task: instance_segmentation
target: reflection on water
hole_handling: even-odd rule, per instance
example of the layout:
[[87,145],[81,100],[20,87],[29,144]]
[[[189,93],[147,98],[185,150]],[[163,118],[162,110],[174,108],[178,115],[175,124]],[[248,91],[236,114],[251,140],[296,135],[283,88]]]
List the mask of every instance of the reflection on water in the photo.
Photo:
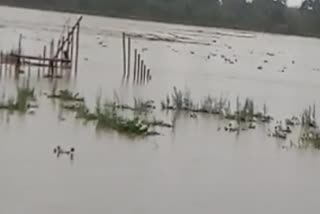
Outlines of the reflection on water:
[[[270,127],[259,126],[257,130],[237,135],[218,130],[224,126],[223,121],[210,116],[203,116],[193,119],[188,116],[156,113],[162,117],[176,120],[174,130],[163,129],[161,136],[139,139],[132,139],[112,131],[98,133],[92,124],[83,125],[71,115],[62,115],[67,119],[59,120],[59,104],[45,98],[43,93],[52,91],[54,82],[31,75],[29,82],[41,97],[35,115],[9,115],[5,112],[0,112],[0,202],[0,213],[66,213],[70,214],[95,213],[281,213],[317,213],[320,188],[316,185],[320,177],[319,169],[320,157],[318,150],[309,149],[283,149],[283,143],[267,136],[266,132]],[[156,100],[157,105],[174,87],[191,89],[192,97],[198,100],[208,95],[223,96],[235,100],[237,96],[253,98],[260,108],[267,102],[272,115],[280,119],[299,114],[308,105],[314,103],[319,106],[317,94],[320,88],[318,49],[320,41],[316,39],[209,28],[185,26],[85,16],[81,33],[80,68],[77,78],[57,80],[58,88],[76,91],[85,96],[87,102],[93,107],[98,93],[111,98],[116,90],[122,103],[133,103],[133,97]],[[75,15],[0,7],[0,30],[0,48],[7,51],[16,46],[19,33],[24,34],[23,48],[29,54],[39,54],[43,44],[60,33],[64,21]],[[152,41],[143,37],[134,39],[133,46],[140,50],[147,48],[142,54],[153,72],[153,81],[144,86],[128,84],[122,85],[121,43],[120,34],[123,30],[132,34],[157,36],[162,41]],[[52,151],[58,144],[67,149],[73,147],[77,150],[72,164],[67,163],[72,157],[52,155]],[[18,81],[3,75],[0,80],[0,92],[13,93]],[[172,42],[162,38],[178,38],[198,42],[190,44]],[[19,84],[24,80],[22,75]]]

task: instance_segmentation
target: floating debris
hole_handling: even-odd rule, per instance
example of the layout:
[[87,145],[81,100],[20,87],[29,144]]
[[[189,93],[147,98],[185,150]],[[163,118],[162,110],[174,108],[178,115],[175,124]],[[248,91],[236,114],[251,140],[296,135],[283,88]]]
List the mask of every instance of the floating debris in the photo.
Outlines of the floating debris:
[[267,55],[270,56],[275,56],[275,54],[270,52],[267,52]]

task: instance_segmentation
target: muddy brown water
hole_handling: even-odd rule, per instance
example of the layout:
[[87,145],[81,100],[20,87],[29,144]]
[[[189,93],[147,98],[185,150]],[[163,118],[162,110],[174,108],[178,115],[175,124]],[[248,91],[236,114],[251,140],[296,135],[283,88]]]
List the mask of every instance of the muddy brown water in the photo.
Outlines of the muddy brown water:
[[[174,130],[161,129],[162,136],[143,139],[131,139],[111,131],[98,134],[92,124],[85,125],[68,114],[65,121],[58,121],[58,108],[41,95],[40,106],[35,115],[20,116],[14,115],[8,117],[4,111],[0,116],[0,213],[67,214],[108,213],[289,213],[318,213],[320,152],[313,149],[281,148],[287,143],[267,137],[266,127],[260,126],[254,131],[244,132],[239,135],[216,131],[222,122],[213,117],[201,116],[195,120],[181,114]],[[227,97],[235,101],[236,96],[253,98],[260,108],[267,102],[271,114],[280,119],[299,114],[308,104],[319,104],[320,74],[317,70],[320,66],[318,55],[320,44],[318,39],[276,35],[211,28],[197,27],[84,16],[81,31],[80,66],[78,77],[69,81],[59,80],[58,87],[80,92],[93,106],[97,93],[112,98],[116,90],[122,102],[131,103],[133,96],[156,100],[157,105],[175,86],[181,89],[189,88],[193,98],[199,101],[208,94]],[[24,33],[23,48],[27,54],[39,54],[43,45],[59,35],[67,18],[77,19],[75,14],[49,12],[0,7],[0,48],[6,51],[17,46],[19,33]],[[153,79],[147,86],[122,85],[121,35],[123,31],[142,36],[133,40],[133,46],[141,50],[147,48],[143,55],[152,71]],[[58,145],[68,148],[75,147],[76,151],[73,161],[63,156],[59,158],[53,155],[53,148]],[[31,84],[36,87],[38,94],[51,89],[52,83],[47,80],[37,81],[35,74],[31,79]],[[2,77],[0,81],[1,93],[14,91],[15,81]],[[151,41],[146,38],[177,38],[179,42]],[[171,114],[156,112],[157,118],[170,120]],[[225,63],[224,57],[237,62],[233,64]],[[101,40],[106,47],[99,45]]]

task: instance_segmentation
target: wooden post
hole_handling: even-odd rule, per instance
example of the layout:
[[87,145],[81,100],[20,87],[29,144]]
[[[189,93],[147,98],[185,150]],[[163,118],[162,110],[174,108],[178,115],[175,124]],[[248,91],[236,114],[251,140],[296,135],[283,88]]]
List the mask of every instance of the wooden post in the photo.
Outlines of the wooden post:
[[3,53],[4,52],[0,51],[0,73],[2,73],[3,61]]
[[11,76],[12,66],[12,61],[11,63],[12,60],[10,56],[10,59],[8,54],[8,60],[9,72],[9,76]]
[[[64,46],[60,55],[62,60],[63,59],[67,59],[68,55],[67,57],[65,54],[67,50],[64,49]],[[64,62],[60,62],[60,70],[59,68],[60,72],[60,76],[62,76],[63,72],[63,70]],[[62,45],[67,44],[69,43],[65,43],[65,39],[63,35],[62,37]]]
[[137,63],[138,64],[137,67],[136,82],[139,82],[140,73],[141,61],[141,56],[142,55],[138,54],[138,58]]
[[79,44],[80,28],[80,23],[78,23],[76,29],[76,46],[75,61],[75,75],[77,74],[78,70],[78,65],[79,49]]
[[[49,63],[49,69],[48,76],[53,77],[54,73],[54,65],[53,61],[50,60]],[[50,50],[50,59],[53,59],[54,51],[54,40],[51,41]]]
[[[37,77],[39,80],[40,76],[40,67],[38,67]],[[41,59],[41,56],[40,57]],[[44,65],[43,66],[44,68]]]
[[[59,62],[57,61],[55,61],[54,66],[54,76],[57,76],[58,75],[59,67]],[[58,51],[60,47],[63,41],[62,42],[59,38],[57,45],[57,49]],[[59,59],[61,54],[61,52],[59,52],[57,56],[54,57],[57,59]]]
[[147,69],[147,82],[150,81],[150,69]]
[[19,37],[19,41],[18,46],[19,44],[18,51],[18,55],[21,55],[22,49],[22,34],[20,34]]
[[2,74],[2,72],[3,68],[2,70],[3,62],[3,53],[4,52],[0,51],[0,77]]
[[45,67],[46,62],[45,57],[46,59],[46,46],[44,46],[43,49],[43,66],[44,64],[43,69],[43,73],[45,73],[45,71],[46,65]]
[[125,37],[126,39],[126,34],[124,33],[122,33],[122,38],[123,54],[123,70],[124,68],[123,73],[123,77],[125,77],[126,73],[126,41]]
[[7,69],[8,57],[7,59],[8,56],[6,52],[5,55],[5,61],[4,59],[5,63],[5,74],[7,74]]
[[145,77],[146,79],[146,65],[144,65],[143,74],[143,82],[147,81],[146,80]]
[[50,58],[53,58],[54,52],[54,39],[52,39],[50,46]]
[[74,56],[73,57],[74,53],[74,38],[73,33],[70,39],[70,45],[71,45],[70,49],[70,53],[71,67],[71,73],[73,68],[74,67],[73,64],[74,60],[73,62]]
[[20,34],[19,37],[19,42],[18,47],[19,45],[18,50],[18,54],[15,65],[15,75],[18,76],[20,71],[21,63],[21,58],[20,58],[22,51],[22,34]]
[[140,80],[140,83],[142,83],[143,73],[144,68],[145,64],[144,66],[144,60],[141,61],[141,65],[140,78],[139,76]]
[[[68,59],[70,59],[70,40],[71,42],[70,37],[67,37],[67,45],[66,52],[68,56]],[[69,30],[68,31],[69,33]]]
[[31,72],[31,63],[29,61],[28,70],[28,79],[29,79]]
[[129,35],[128,37],[128,65],[127,74],[127,78],[128,80],[130,76],[130,72],[131,68],[130,70],[131,62],[131,39]]
[[134,83],[136,79],[136,75],[137,63],[137,49],[135,49],[134,52],[134,70],[133,68],[134,72],[133,77],[133,81]]

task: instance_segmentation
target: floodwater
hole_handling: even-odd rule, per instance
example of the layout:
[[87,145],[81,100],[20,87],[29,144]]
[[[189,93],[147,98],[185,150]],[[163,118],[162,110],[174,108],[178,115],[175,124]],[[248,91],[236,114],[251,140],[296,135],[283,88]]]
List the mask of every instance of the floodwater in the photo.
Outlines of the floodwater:
[[[319,213],[318,198],[320,194],[319,178],[320,151],[312,149],[283,148],[284,142],[268,137],[266,131],[267,127],[259,126],[257,130],[244,132],[239,135],[216,131],[222,122],[213,117],[201,116],[195,120],[181,114],[174,130],[162,129],[162,136],[143,139],[131,139],[113,132],[97,133],[93,125],[80,122],[74,119],[72,115],[65,115],[66,121],[58,121],[59,108],[42,96],[40,100],[40,106],[35,115],[24,116],[0,114],[0,213],[7,214],[23,213],[44,214],[131,213],[135,214],[150,213],[291,213]],[[259,107],[267,103],[271,114],[279,119],[300,114],[304,108],[315,103],[319,108],[320,72],[319,51],[320,43],[318,39],[218,29],[105,18],[84,15],[81,32],[79,75],[69,81],[59,80],[58,87],[80,92],[90,104],[94,104],[97,94],[112,98],[116,90],[121,101],[128,104],[136,97],[155,100],[157,104],[175,87],[182,89],[190,89],[193,99],[200,101],[205,95],[224,96],[235,100],[236,96],[253,98]],[[65,22],[70,18],[75,21],[78,15],[0,7],[0,49],[7,50],[17,47],[19,33],[23,34],[23,49],[26,54],[40,54],[44,44],[48,44],[51,39],[59,36]],[[153,78],[149,84],[142,86],[121,83],[122,69],[121,35],[123,31],[135,35],[132,46],[139,49],[151,70]],[[57,158],[53,153],[53,148],[58,145],[76,148],[74,160],[64,157]],[[52,88],[52,82],[32,77],[30,81],[39,95]],[[13,91],[15,81],[3,76],[0,81],[0,93]],[[170,120],[170,115],[157,112],[157,118]],[[153,37],[169,40],[174,38],[179,41],[150,41]],[[229,58],[234,64],[226,63],[223,58]]]

